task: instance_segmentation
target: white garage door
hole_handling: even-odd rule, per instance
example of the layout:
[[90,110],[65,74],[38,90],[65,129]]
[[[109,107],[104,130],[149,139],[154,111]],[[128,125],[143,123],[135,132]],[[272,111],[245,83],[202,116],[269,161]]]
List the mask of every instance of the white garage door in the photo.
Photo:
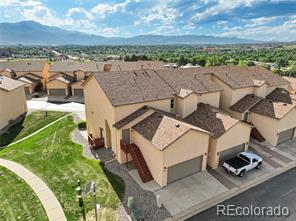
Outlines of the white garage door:
[[288,130],[287,130],[280,133],[279,132],[278,144],[280,144],[292,139],[293,139],[295,128],[293,128]]
[[49,92],[51,96],[66,96],[65,89],[49,89]]
[[242,144],[235,146],[229,149],[225,150],[221,152],[220,153],[219,161],[219,165],[221,165],[226,161],[234,157],[239,153],[243,151],[244,151],[245,145],[246,144]]
[[74,95],[77,96],[83,96],[83,89],[74,89]]
[[189,160],[169,167],[168,168],[167,182],[169,183],[177,180],[192,174],[198,172],[202,170],[202,163],[203,157],[201,156]]

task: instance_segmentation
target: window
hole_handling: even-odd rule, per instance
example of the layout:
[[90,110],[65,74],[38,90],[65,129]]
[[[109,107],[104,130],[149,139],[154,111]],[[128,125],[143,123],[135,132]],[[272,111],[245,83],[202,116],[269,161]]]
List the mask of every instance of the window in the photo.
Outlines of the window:
[[173,109],[174,107],[174,98],[172,98],[170,102],[170,108]]

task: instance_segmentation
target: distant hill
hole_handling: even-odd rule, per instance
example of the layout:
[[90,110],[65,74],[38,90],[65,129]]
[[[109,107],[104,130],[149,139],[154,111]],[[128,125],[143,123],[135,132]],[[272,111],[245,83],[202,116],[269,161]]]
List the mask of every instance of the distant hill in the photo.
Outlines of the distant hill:
[[142,35],[128,38],[114,37],[105,37],[98,35],[94,35],[78,32],[65,30],[60,28],[43,25],[33,21],[21,21],[23,22],[9,23],[0,23],[0,45],[14,45],[18,44],[31,45],[65,45],[69,44],[82,45],[157,45],[180,44],[242,44],[259,43],[253,40],[244,39],[240,38],[220,37],[201,35],[164,36],[162,35]]

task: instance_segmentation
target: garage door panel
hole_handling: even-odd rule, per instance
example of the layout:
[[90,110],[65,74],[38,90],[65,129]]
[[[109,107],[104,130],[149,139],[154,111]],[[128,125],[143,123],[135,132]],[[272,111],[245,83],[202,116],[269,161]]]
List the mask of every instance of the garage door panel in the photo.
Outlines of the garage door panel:
[[219,165],[221,165],[226,161],[234,157],[240,152],[244,151],[245,147],[245,144],[242,144],[238,145],[228,149],[221,152],[220,151],[219,160]]
[[74,89],[74,95],[77,96],[83,96],[83,89]]
[[169,183],[177,180],[192,174],[198,172],[202,170],[202,163],[203,157],[201,156],[189,160],[172,166],[168,168],[167,182]]
[[51,96],[66,96],[66,94],[65,89],[49,89],[49,92]]
[[278,142],[278,144],[280,144],[292,139],[293,139],[295,128],[293,128],[288,130],[287,130],[279,133]]

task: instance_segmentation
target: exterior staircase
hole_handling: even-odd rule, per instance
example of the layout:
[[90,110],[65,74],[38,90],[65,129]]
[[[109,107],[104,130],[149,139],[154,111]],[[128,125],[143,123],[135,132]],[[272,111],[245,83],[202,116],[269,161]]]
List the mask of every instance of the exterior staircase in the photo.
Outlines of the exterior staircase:
[[262,135],[258,130],[256,127],[253,127],[251,131],[251,136],[255,138],[256,140],[260,142],[264,142],[265,140],[265,139]]
[[129,147],[129,151],[132,157],[134,163],[138,172],[143,183],[149,182],[149,181],[153,180],[153,178],[149,168],[138,146],[134,144],[130,144]]

